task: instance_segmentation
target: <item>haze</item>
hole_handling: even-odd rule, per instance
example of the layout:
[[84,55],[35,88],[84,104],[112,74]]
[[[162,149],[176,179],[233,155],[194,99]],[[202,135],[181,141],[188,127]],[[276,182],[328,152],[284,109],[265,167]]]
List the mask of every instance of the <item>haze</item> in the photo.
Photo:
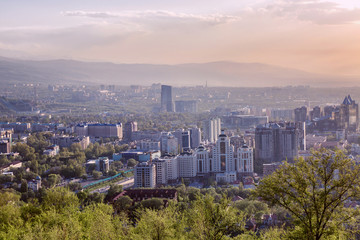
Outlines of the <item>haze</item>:
[[70,59],[86,61],[103,61],[121,63],[177,64],[188,63],[198,63],[218,61],[255,62],[303,70],[316,73],[350,76],[360,76],[360,1],[330,0],[326,1],[316,0],[276,0],[272,1],[238,0],[219,1],[215,0],[148,1],[82,0],[77,1],[13,0],[15,1],[0,1],[0,56],[27,59]]

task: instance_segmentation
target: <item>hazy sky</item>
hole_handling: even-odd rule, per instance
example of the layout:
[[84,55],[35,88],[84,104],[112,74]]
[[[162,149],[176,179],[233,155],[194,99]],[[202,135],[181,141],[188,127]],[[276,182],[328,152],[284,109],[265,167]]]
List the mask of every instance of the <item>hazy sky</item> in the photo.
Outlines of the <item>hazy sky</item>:
[[314,72],[353,75],[360,75],[360,0],[352,0],[206,0],[88,0],[1,0],[0,5],[0,56],[39,59],[48,59],[61,58],[94,61],[108,61],[120,63],[160,63],[169,64],[219,61],[258,62],[301,69]]

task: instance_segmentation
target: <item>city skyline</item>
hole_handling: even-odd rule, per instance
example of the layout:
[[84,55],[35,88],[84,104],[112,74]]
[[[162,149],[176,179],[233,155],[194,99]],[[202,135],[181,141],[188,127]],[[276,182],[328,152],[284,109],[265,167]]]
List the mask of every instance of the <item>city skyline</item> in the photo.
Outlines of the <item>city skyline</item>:
[[109,1],[105,3],[96,1],[88,1],[52,3],[40,1],[18,1],[0,3],[0,56],[30,59],[73,59],[87,61],[102,61],[124,63],[177,64],[195,62],[230,61],[239,62],[257,62],[298,69],[318,73],[325,73],[335,75],[360,76],[359,44],[360,27],[360,2],[333,0],[327,1],[313,0],[292,1],[288,0],[274,1],[267,0],[259,1],[227,1],[220,3],[216,1],[153,1],[149,2],[143,1]]

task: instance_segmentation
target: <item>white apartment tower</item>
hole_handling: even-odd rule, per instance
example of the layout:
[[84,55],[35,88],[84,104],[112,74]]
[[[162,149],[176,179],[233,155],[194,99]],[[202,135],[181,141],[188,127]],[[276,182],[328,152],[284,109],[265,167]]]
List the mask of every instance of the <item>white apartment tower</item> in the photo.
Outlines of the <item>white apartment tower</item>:
[[177,156],[178,165],[179,175],[180,178],[187,178],[196,177],[197,171],[197,159],[196,154],[190,151],[186,152],[184,152]]
[[222,130],[222,132],[219,136],[215,146],[212,150],[212,160],[211,165],[212,172],[230,172],[235,171],[234,147],[230,144],[230,140],[224,132]]
[[216,142],[218,136],[221,132],[221,122],[220,118],[212,118],[214,119],[207,120],[203,122],[203,128],[204,136],[204,140],[210,142]]
[[167,164],[166,160],[162,159],[159,159],[157,158],[151,161],[153,162],[151,163],[155,164],[156,168],[156,184],[157,186],[162,185],[166,185],[167,183]]
[[253,169],[253,149],[247,146],[248,145],[243,145],[242,147],[238,148],[237,163],[237,172],[243,174],[252,174],[254,170]]
[[134,180],[134,187],[137,188],[154,188],[156,185],[156,168],[155,164],[149,163],[143,162],[145,163],[140,163],[135,167]]
[[213,170],[210,169],[210,164],[209,151],[202,145],[198,147],[196,151],[197,165],[197,173],[201,175],[201,174],[205,174]]

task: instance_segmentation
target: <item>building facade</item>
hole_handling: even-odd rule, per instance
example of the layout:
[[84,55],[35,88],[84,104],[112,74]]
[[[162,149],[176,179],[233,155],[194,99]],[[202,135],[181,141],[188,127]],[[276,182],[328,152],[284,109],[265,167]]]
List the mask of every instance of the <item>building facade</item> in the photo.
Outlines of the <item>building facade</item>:
[[174,105],[172,91],[172,87],[167,85],[161,85],[161,111],[164,112],[174,112]]
[[135,166],[134,173],[134,188],[152,188],[156,187],[156,168],[155,164],[149,163],[143,162],[145,163],[139,163],[139,164]]

